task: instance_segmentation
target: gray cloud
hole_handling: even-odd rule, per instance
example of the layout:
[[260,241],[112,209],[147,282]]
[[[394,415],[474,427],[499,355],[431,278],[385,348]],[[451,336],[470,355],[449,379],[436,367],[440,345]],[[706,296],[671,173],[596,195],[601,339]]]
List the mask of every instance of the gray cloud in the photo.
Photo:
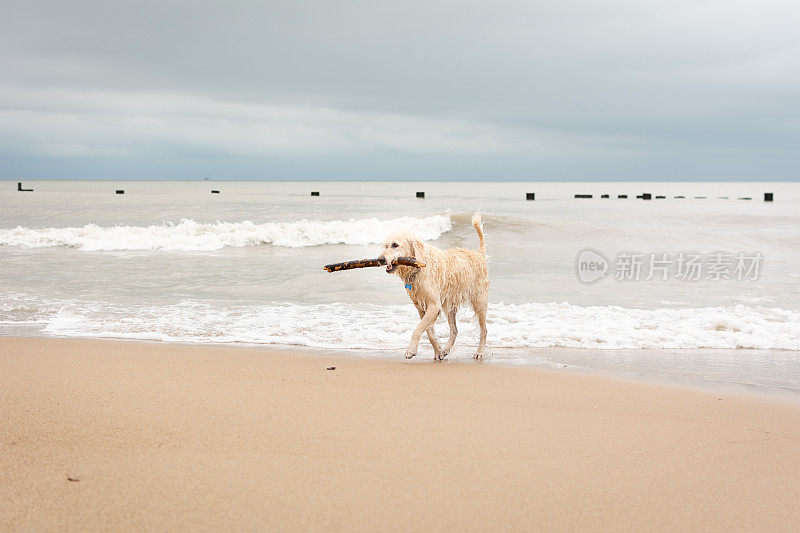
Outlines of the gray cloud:
[[233,177],[581,178],[794,179],[798,177],[800,38],[795,28],[800,9],[795,2],[583,1],[548,0],[537,2],[210,2],[9,2],[0,29],[0,156],[8,176],[177,177],[211,174]]

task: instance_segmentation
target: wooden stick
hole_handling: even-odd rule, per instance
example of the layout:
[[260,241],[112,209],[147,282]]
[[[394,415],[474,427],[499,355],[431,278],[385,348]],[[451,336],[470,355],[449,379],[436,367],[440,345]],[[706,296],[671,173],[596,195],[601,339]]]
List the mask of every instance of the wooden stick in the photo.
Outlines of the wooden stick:
[[396,264],[413,267],[417,268],[421,268],[426,266],[426,264],[412,257],[400,257],[393,262]]
[[361,260],[357,260],[326,265],[324,267],[325,270],[329,272],[335,272],[343,270],[370,267],[378,267],[386,263],[378,259],[363,259]]
[[[335,272],[345,270],[360,268],[381,266],[386,264],[385,260],[375,258],[377,259],[364,259],[326,265],[325,264],[324,269],[329,272]],[[395,264],[420,268],[425,266],[425,264],[411,257],[401,257],[394,261]]]
[[400,257],[393,262],[396,264],[413,267],[417,268],[421,268],[426,266],[426,264],[412,257]]

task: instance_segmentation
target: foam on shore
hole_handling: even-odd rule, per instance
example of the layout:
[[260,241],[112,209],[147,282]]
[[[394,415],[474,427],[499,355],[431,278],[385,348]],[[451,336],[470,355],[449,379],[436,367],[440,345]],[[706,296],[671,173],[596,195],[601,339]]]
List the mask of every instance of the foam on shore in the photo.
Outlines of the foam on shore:
[[[46,334],[62,336],[154,340],[178,342],[279,344],[334,349],[396,350],[405,346],[419,317],[411,305],[344,304],[300,304],[281,302],[263,304],[189,300],[163,305],[121,305],[110,302],[39,298],[9,293],[0,302],[0,323],[8,327],[23,324],[32,324]],[[738,305],[722,307],[635,309],[612,306],[578,306],[565,303],[529,303],[517,305],[499,303],[490,305],[488,314],[489,346],[499,348],[540,348],[557,347],[603,349],[691,349],[696,348],[800,350],[800,313],[784,309]],[[475,321],[465,308],[460,315],[459,346],[477,346],[478,333]],[[446,322],[440,318],[438,334],[447,335]]]

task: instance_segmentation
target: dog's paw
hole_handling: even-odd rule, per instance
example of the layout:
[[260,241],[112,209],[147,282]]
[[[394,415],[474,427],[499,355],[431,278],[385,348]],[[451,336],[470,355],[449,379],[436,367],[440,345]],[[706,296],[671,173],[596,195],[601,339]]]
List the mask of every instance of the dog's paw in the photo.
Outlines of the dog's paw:
[[474,359],[479,360],[483,359],[483,355],[485,355],[481,352],[477,352],[473,357]]
[[416,352],[409,349],[407,349],[405,354],[405,358],[408,359],[409,359],[413,358],[416,354]]
[[449,355],[450,349],[451,348],[443,348],[440,355],[440,359],[442,359],[447,356]]

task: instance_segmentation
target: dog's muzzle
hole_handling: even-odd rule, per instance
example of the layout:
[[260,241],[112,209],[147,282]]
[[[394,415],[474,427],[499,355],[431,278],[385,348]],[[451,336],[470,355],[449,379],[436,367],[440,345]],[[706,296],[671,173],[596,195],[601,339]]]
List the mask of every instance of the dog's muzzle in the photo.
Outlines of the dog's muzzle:
[[[394,272],[397,268],[398,267],[397,263],[393,262],[386,267],[386,272],[390,274]],[[384,257],[380,257],[378,258],[381,264],[387,264],[386,258]]]

